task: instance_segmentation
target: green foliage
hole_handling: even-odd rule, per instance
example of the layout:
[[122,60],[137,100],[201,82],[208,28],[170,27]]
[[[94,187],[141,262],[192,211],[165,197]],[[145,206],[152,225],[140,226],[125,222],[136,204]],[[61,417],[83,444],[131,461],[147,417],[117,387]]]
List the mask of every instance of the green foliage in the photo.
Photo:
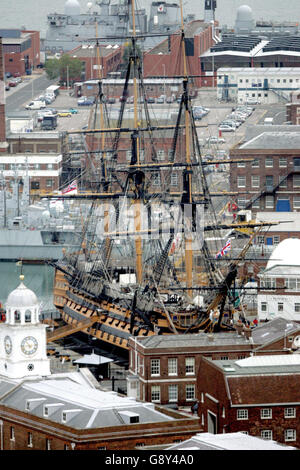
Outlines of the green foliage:
[[60,81],[65,82],[69,79],[69,83],[76,79],[80,79],[82,70],[83,69],[83,65],[79,59],[73,58],[66,54],[58,59],[50,59],[46,61],[45,65],[45,69],[47,74],[50,79],[60,78]]

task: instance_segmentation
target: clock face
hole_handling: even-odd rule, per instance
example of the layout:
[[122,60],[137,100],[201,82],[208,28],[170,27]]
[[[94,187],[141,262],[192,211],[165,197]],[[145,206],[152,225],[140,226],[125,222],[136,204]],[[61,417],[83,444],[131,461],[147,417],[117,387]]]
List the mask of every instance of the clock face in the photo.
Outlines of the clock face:
[[4,344],[5,350],[7,355],[11,354],[12,350],[12,342],[10,337],[9,336],[5,336],[4,340]]
[[38,346],[38,341],[32,336],[28,336],[24,338],[21,343],[21,348],[22,352],[26,355],[30,355],[34,354],[37,350]]

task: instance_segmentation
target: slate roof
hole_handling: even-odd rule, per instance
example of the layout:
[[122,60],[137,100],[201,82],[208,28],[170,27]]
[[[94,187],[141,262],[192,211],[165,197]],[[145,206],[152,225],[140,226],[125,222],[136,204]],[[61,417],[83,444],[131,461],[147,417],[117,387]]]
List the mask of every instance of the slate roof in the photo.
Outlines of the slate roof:
[[300,132],[273,132],[265,132],[255,137],[249,141],[240,146],[240,149],[288,149],[299,149],[300,145]]
[[[29,400],[33,400],[34,406],[29,412],[34,415],[42,418],[45,417],[44,412],[44,406],[47,405],[52,409],[52,413],[46,418],[52,421],[70,426],[76,429],[82,429],[101,428],[111,426],[121,426],[124,422],[121,411],[129,411],[139,415],[139,423],[152,423],[170,421],[175,419],[156,410],[153,403],[141,403],[133,399],[118,395],[116,392],[108,392],[89,387],[73,380],[69,377],[62,374],[58,376],[36,381],[28,380],[17,384],[3,378],[0,382],[0,403],[17,410],[26,411],[26,405]],[[62,413],[70,411],[66,422],[62,421]],[[11,389],[11,393],[3,395]]]

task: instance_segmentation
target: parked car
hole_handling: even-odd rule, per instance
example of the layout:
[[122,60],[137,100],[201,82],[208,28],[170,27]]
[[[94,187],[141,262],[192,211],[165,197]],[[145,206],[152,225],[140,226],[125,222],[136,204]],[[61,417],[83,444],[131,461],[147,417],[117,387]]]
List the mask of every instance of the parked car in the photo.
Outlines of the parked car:
[[45,107],[44,112],[48,112],[53,114],[54,115],[58,114],[57,113],[57,110],[54,108],[46,108]]
[[6,84],[5,86],[5,90],[8,91],[10,90],[10,88],[9,84]]
[[12,77],[12,74],[10,72],[6,72],[5,75],[6,78],[8,78]]
[[127,101],[128,103],[133,104],[134,100],[134,97],[132,96],[130,96]]
[[72,113],[69,111],[60,111],[56,114],[60,117],[72,117]]
[[22,82],[22,78],[20,77],[15,77],[14,80],[16,83],[21,83]]
[[13,77],[17,78],[15,77],[21,77],[21,76],[20,72],[15,72],[13,73]]
[[218,131],[225,132],[233,132],[235,130],[234,127],[233,127],[229,125],[223,124],[224,125],[220,125],[218,129],[220,130]]
[[208,138],[207,139],[207,143],[218,143],[222,144],[225,143],[225,139],[220,137],[212,136]]
[[149,104],[155,103],[155,98],[151,97],[148,97],[147,99],[147,103],[151,103]]
[[[110,97],[109,99],[108,97],[108,103],[111,104],[115,104],[116,101],[114,97]],[[121,98],[120,96],[120,100],[121,102]]]
[[9,84],[10,87],[16,87],[18,83],[14,80],[10,80],[8,84]]
[[71,114],[78,114],[78,110],[75,108],[70,108],[69,111]]
[[158,97],[156,101],[157,104],[163,104],[164,102],[165,101],[163,97]]
[[78,106],[83,106],[90,105],[94,104],[95,100],[95,98],[93,97],[83,97],[79,99],[78,100],[77,102]]
[[122,102],[126,102],[127,100],[127,98],[122,96],[120,96],[119,101]]
[[171,104],[169,103],[173,103],[174,100],[173,97],[167,97],[166,102],[166,103]]
[[34,100],[29,103],[29,104],[25,106],[25,109],[30,110],[37,110],[42,109],[46,107],[45,102],[38,100]]

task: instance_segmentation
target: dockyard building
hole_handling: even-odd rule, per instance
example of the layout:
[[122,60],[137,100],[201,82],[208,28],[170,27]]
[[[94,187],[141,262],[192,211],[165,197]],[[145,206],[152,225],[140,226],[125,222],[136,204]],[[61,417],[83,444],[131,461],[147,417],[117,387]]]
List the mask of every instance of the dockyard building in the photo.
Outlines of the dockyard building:
[[254,356],[239,360],[215,361],[210,358],[203,357],[200,364],[198,376],[198,413],[205,432],[216,434],[241,432],[268,440],[270,440],[300,448],[299,405],[300,363],[299,354],[278,355]]
[[0,445],[2,450],[126,450],[142,447],[146,445],[175,443],[189,438],[201,430],[198,417],[164,409],[151,403],[145,403],[111,392],[101,390],[99,384],[81,369],[76,372],[57,372],[53,370],[50,358],[46,354],[46,325],[39,322],[40,305],[35,293],[24,285],[24,277],[20,276],[21,284],[9,294],[6,303],[6,322],[0,324]]
[[221,361],[236,360],[249,357],[253,354],[280,354],[289,352],[295,338],[300,332],[300,325],[284,318],[277,318],[273,321],[263,324],[255,328],[251,328],[242,323],[238,323],[234,332],[219,333],[211,335],[203,332],[198,334],[155,336],[147,338],[141,338],[130,337],[129,342],[130,349],[129,360],[128,395],[147,401],[181,409],[190,410],[197,399],[197,391],[201,358],[208,357],[215,361]]

